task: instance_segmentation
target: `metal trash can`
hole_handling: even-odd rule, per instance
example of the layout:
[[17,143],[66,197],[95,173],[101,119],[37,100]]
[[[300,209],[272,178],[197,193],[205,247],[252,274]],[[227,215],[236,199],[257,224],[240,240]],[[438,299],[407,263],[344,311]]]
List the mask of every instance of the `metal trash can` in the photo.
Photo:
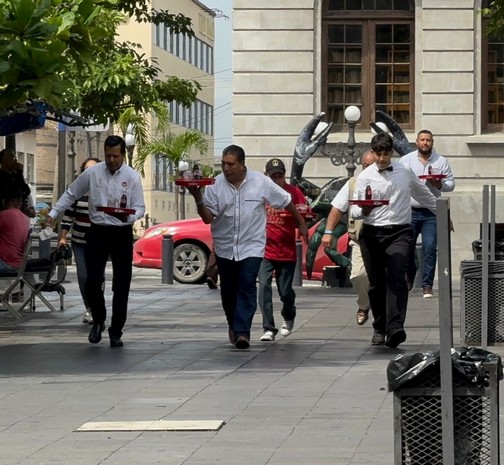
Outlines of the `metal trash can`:
[[[393,404],[395,444],[394,465],[443,465],[442,409],[439,356],[437,362],[430,363],[427,357],[409,371],[413,373],[412,377],[402,385],[393,390],[394,394]],[[466,378],[454,365],[453,392],[455,463],[467,465],[499,465],[499,381],[502,377],[502,365],[499,355],[486,362],[475,362],[477,373],[472,380]],[[428,354],[408,354],[412,355],[430,355]]]
[[[482,260],[482,240],[479,239],[472,242],[472,247],[473,255],[474,260]],[[495,241],[495,260],[504,260],[504,241]],[[490,254],[490,243],[488,252],[490,256]]]
[[[482,261],[461,261],[460,267],[461,287],[461,296],[460,300],[461,310],[461,342],[466,345],[482,345],[482,339]],[[487,344],[504,343],[504,261],[491,261],[488,265],[488,329]]]

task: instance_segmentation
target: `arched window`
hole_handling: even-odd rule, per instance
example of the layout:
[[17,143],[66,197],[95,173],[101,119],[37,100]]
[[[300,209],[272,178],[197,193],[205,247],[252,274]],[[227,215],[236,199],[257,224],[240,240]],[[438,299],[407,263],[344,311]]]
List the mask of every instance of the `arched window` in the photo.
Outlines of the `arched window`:
[[414,0],[325,0],[323,8],[323,32],[322,47],[323,77],[322,100],[328,120],[334,122],[337,130],[345,125],[344,110],[348,105],[355,105],[360,108],[362,115],[359,127],[369,129],[369,122],[374,120],[375,110],[381,110],[389,114],[405,129],[413,128],[414,120],[414,82]]

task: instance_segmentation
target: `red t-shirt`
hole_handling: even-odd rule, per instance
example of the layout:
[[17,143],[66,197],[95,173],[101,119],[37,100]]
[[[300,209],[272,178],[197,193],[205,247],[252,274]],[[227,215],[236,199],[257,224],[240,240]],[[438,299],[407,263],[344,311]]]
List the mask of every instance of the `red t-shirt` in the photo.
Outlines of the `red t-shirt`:
[[[271,260],[277,261],[296,262],[296,231],[297,223],[293,216],[285,210],[276,210],[267,204],[267,222],[266,229],[267,235],[264,258]],[[306,199],[299,188],[286,183],[284,189],[291,194],[293,205],[306,204]]]
[[9,208],[0,212],[0,260],[17,269],[21,264],[23,257],[25,244],[28,236],[30,226],[28,217],[17,208]]

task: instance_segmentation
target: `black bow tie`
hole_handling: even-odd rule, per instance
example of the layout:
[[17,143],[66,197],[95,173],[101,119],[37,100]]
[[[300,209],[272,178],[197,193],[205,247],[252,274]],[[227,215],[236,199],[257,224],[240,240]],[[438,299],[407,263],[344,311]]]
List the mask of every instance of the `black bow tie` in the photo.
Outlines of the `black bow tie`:
[[379,173],[381,173],[385,171],[389,171],[392,172],[393,170],[393,166],[388,166],[387,168],[381,169],[380,168]]

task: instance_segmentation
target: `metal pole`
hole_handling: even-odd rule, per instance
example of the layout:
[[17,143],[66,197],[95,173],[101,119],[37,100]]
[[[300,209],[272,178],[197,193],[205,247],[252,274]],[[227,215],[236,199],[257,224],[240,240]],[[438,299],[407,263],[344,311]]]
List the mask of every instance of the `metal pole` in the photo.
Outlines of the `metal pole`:
[[490,185],[490,232],[489,236],[490,242],[490,261],[495,261],[495,257],[496,235],[495,226],[496,204],[496,185]]
[[170,233],[163,236],[162,247],[162,284],[173,284],[173,278],[174,256],[173,237]]
[[453,388],[451,351],[453,346],[452,288],[451,275],[451,255],[449,199],[439,199],[437,201],[437,224],[439,284],[439,315],[440,337],[440,368],[441,390],[442,433],[443,455],[443,465],[455,465],[454,415],[453,404]]
[[349,135],[347,144],[348,148],[348,156],[349,160],[346,168],[348,173],[348,177],[350,178],[354,176],[355,169],[356,169],[354,157],[354,150],[356,145],[355,136],[355,132],[356,122],[348,123],[349,129]]
[[185,189],[183,186],[180,190],[179,208],[180,212],[180,219],[185,219]]
[[483,189],[482,227],[482,269],[481,292],[481,296],[482,300],[481,305],[481,346],[483,349],[487,349],[488,337],[488,295],[489,273],[489,186],[484,184]]
[[66,185],[66,126],[60,123],[58,126],[58,152],[57,150],[58,158],[58,176],[57,195],[58,200],[65,191]]
[[303,252],[302,241],[300,240],[296,240],[296,266],[294,274],[293,282],[293,286],[302,286],[302,266],[303,266],[302,262],[303,262],[302,258]]

